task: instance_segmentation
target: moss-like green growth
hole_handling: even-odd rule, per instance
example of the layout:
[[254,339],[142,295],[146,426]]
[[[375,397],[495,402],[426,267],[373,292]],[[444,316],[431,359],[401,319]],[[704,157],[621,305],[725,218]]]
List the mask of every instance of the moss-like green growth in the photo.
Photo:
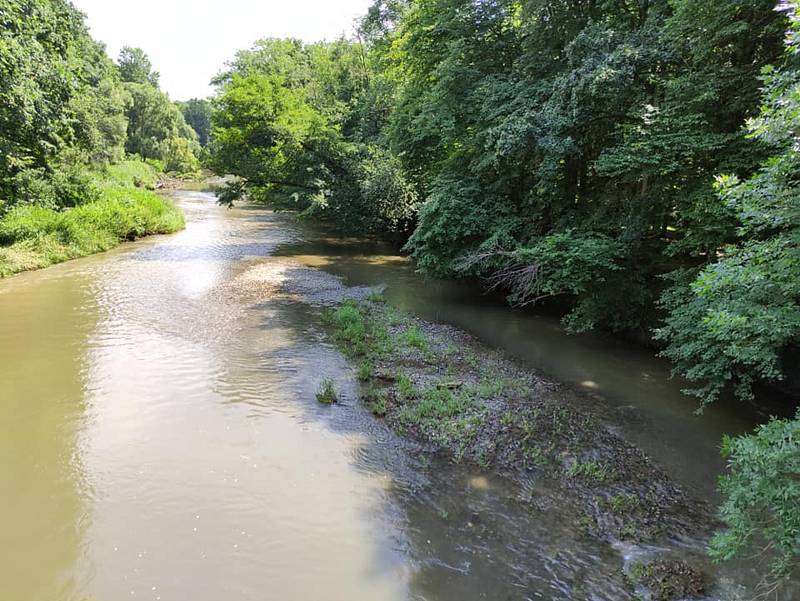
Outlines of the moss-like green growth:
[[321,383],[316,395],[318,401],[323,404],[330,405],[336,403],[338,400],[338,396],[336,391],[334,382],[330,379],[326,378]]

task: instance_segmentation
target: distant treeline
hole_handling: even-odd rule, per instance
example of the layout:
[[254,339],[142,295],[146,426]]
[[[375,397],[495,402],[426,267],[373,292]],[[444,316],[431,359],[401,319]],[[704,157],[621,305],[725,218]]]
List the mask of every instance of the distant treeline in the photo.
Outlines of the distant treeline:
[[0,0],[0,277],[105,250],[125,240],[148,234],[173,232],[184,225],[179,211],[168,201],[142,188],[154,188],[158,171],[185,175],[199,172],[202,152],[198,134],[187,122],[183,112],[203,132],[197,108],[205,108],[206,134],[209,114],[208,104],[200,100],[176,106],[158,87],[158,77],[143,50],[124,47],[116,65],[107,55],[104,47],[89,36],[83,15],[65,0]]

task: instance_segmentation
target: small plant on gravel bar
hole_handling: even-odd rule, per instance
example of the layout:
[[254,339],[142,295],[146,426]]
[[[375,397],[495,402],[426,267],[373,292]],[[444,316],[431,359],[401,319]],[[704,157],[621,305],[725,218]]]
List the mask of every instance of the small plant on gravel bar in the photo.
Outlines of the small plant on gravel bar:
[[369,360],[363,360],[359,365],[357,371],[357,377],[360,382],[365,382],[371,379],[373,375],[373,369],[372,365]]
[[334,383],[331,379],[327,378],[322,381],[316,394],[316,398],[320,403],[328,405],[335,404],[338,400],[338,398]]
[[609,467],[596,461],[588,461],[583,463],[577,462],[571,465],[566,471],[566,475],[571,478],[582,478],[599,482],[606,482],[612,475]]

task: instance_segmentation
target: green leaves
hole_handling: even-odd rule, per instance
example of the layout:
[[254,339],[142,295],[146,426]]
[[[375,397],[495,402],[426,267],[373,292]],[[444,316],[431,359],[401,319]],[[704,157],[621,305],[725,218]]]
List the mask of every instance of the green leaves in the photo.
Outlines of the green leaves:
[[796,231],[761,241],[752,241],[739,248],[731,248],[725,258],[701,271],[689,288],[680,284],[666,293],[663,298],[664,305],[670,312],[663,327],[657,331],[658,338],[670,341],[663,354],[675,362],[675,372],[702,385],[688,392],[699,397],[704,405],[715,400],[727,384],[733,384],[739,397],[751,398],[751,386],[756,380],[775,381],[783,379],[782,352],[789,344],[796,344],[800,328],[800,240]]
[[742,180],[734,176],[721,176],[716,186],[722,200],[739,217],[741,242],[726,247],[717,260],[700,271],[688,290],[682,283],[666,293],[662,301],[669,314],[657,336],[669,343],[664,354],[675,362],[675,372],[701,385],[692,391],[706,404],[715,400],[726,385],[732,384],[737,395],[745,399],[752,396],[752,384],[758,381],[772,382],[784,379],[783,350],[800,342],[800,204],[797,189],[800,160],[794,134],[800,127],[800,70],[790,69],[769,72],[766,79],[765,103],[760,116],[750,121],[751,136],[773,146],[776,153],[750,178]]
[[378,99],[366,90],[368,83],[358,46],[348,42],[306,45],[293,40],[261,40],[252,51],[240,52],[229,72],[218,78],[221,94],[214,102],[212,163],[217,172],[239,176],[250,198],[266,202],[274,207],[301,210],[307,216],[329,221],[344,231],[359,233],[403,231],[412,225],[416,212],[417,193],[396,156],[362,138],[371,126],[359,124],[361,116],[374,122],[367,108],[357,109],[355,101],[363,95],[370,104]]
[[122,158],[125,135],[124,99],[114,66],[105,54],[104,48],[89,36],[81,14],[70,4],[61,0],[32,0],[27,2],[0,2],[0,196],[8,207],[19,201],[43,203],[55,207],[77,204],[64,175],[89,163],[99,166]]
[[[678,373],[691,380],[703,402],[711,402],[730,384],[745,398],[754,382],[781,379],[783,350],[798,343],[798,166],[794,141],[800,128],[800,90],[793,70],[761,70],[770,64],[782,65],[786,15],[776,12],[772,0],[678,0],[630,3],[427,0],[376,0],[361,25],[366,45],[341,40],[324,45],[266,38],[242,53],[216,81],[220,92],[214,107],[213,163],[218,172],[240,176],[235,192],[332,223],[346,232],[410,234],[406,246],[423,272],[444,277],[479,277],[521,304],[557,298],[569,329],[648,330],[663,319],[658,335]],[[764,82],[766,109],[758,116],[759,99]],[[751,135],[741,128],[749,119]]]
[[794,420],[773,420],[757,428],[754,434],[734,438],[725,436],[721,452],[728,461],[728,473],[720,479],[720,491],[725,499],[719,514],[727,528],[715,534],[710,545],[711,556],[718,560],[729,560],[756,544],[763,547],[774,575],[778,577],[785,575],[797,567],[800,556],[800,412]]

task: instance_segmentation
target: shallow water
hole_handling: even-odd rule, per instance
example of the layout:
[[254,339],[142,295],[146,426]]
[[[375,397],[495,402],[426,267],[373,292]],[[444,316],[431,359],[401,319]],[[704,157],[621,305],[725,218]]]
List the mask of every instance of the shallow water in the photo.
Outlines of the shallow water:
[[[321,335],[315,308],[280,296],[241,294],[231,285],[247,269],[274,254],[289,255],[342,275],[352,284],[386,284],[389,298],[403,307],[456,324],[612,404],[655,456],[686,482],[704,483],[720,469],[708,435],[749,427],[747,417],[715,413],[700,420],[691,415],[692,406],[664,380],[664,366],[644,353],[599,338],[567,338],[552,321],[512,311],[451,284],[425,282],[400,258],[369,245],[333,241],[282,216],[257,209],[222,209],[208,193],[180,192],[175,195],[187,215],[186,231],[123,246],[115,251],[0,281],[0,599],[18,601],[109,601],[122,599],[269,600],[631,599],[620,574],[626,556],[643,550],[613,548],[580,535],[569,516],[539,481],[516,486],[472,468],[424,458],[358,407],[351,369]],[[320,380],[332,377],[345,398],[341,406],[321,407],[313,397]]]

